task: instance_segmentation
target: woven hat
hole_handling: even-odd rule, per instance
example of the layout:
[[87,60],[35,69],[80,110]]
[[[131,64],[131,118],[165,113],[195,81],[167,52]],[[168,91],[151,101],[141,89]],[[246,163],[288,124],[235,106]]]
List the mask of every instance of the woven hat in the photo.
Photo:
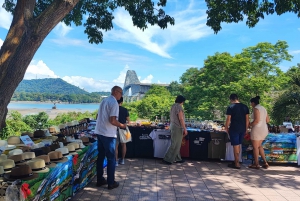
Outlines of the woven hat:
[[47,155],[50,151],[51,153],[51,148],[48,146],[44,147],[41,147],[42,151],[43,149],[44,154],[46,154]]
[[3,166],[0,166],[0,182],[4,181],[3,180],[4,172],[5,174]]
[[17,155],[13,155],[8,158],[9,159],[14,160],[15,165],[18,165],[16,166],[20,165],[24,165],[25,163],[25,156],[23,154],[19,154]]
[[80,141],[81,139],[84,145],[90,145],[90,142],[88,137],[87,137],[84,136],[80,138]]
[[3,166],[4,172],[7,173],[11,171],[15,166],[14,160],[10,159],[8,159],[0,162],[0,166]]
[[26,146],[21,146],[23,147],[18,147],[24,152],[30,152],[31,148],[32,147]]
[[77,155],[78,154],[75,149],[76,148],[72,145],[69,144],[65,147],[67,148],[70,155]]
[[7,147],[8,144],[6,140],[0,140],[0,147]]
[[44,130],[38,130],[34,131],[34,138],[45,138],[45,134]]
[[23,146],[27,146],[25,145],[21,142],[21,141],[19,136],[10,136],[7,140],[8,145]]
[[1,154],[0,157],[0,162],[7,159],[7,155],[5,154]]
[[28,161],[33,159],[36,158],[35,152],[26,152],[21,155],[24,155],[25,160]]
[[56,149],[60,148],[60,146],[58,142],[54,142],[53,144],[49,146],[51,150],[51,151],[55,151]]
[[37,173],[45,173],[49,172],[49,168],[47,167],[46,166],[45,161],[42,159],[37,158],[35,159],[27,162],[27,164],[31,167],[32,171],[32,172]]
[[75,142],[71,142],[73,143],[68,144],[68,146],[71,145],[73,145],[76,151],[76,152],[80,152],[83,150],[79,148],[81,147],[80,146],[79,143]]
[[14,149],[10,151],[9,150],[8,156],[16,155],[21,154],[24,152],[20,149]]
[[54,151],[58,151],[61,152],[63,156],[67,156],[70,155],[69,152],[68,148],[64,147],[63,148],[59,148]]
[[30,166],[26,164],[27,165],[23,165],[13,168],[10,173],[5,173],[4,175],[4,179],[8,181],[14,181],[18,179],[23,180],[30,180],[38,177],[38,174],[32,172],[32,170]]
[[56,167],[56,164],[55,163],[51,163],[50,159],[48,155],[40,155],[42,156],[37,156],[36,159],[41,159],[45,161],[45,165],[50,168],[52,168]]
[[30,151],[34,152],[36,157],[42,155],[44,155],[45,154],[43,150],[41,149],[43,148],[36,148],[38,149],[33,149]]
[[52,126],[48,128],[49,131],[52,135],[52,133],[56,133],[57,131],[55,127],[53,126]]
[[62,154],[62,152],[58,151],[53,151],[49,153],[48,154],[48,155],[50,159],[51,162],[57,163],[61,162],[63,163],[68,161],[68,158],[64,157]]

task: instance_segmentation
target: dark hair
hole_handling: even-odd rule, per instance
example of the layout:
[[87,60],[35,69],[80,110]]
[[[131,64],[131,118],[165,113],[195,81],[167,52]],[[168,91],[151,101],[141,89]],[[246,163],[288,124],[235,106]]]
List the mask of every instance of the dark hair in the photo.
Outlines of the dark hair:
[[117,101],[119,105],[121,103],[123,102],[123,97],[122,97]]
[[182,103],[187,99],[181,95],[178,95],[176,98],[175,103]]
[[238,100],[238,98],[237,94],[231,94],[229,98],[229,99],[235,101],[233,100]]
[[254,105],[258,105],[259,104],[260,96],[255,96],[257,97],[251,98],[250,102],[256,104]]

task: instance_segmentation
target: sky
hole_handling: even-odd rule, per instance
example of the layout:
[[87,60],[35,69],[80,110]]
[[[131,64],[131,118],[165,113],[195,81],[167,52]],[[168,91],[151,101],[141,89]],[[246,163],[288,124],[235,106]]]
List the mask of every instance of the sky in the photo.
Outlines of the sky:
[[[168,0],[165,9],[166,13],[175,18],[175,25],[163,30],[156,26],[150,26],[144,31],[134,27],[129,14],[121,7],[114,12],[113,29],[107,32],[103,31],[104,41],[101,45],[89,44],[87,36],[84,32],[84,27],[68,26],[62,23],[58,24],[44,41],[36,53],[27,70],[23,79],[60,78],[89,92],[100,91],[109,91],[115,85],[123,87],[127,70],[135,70],[141,83],[162,83],[167,84],[173,81],[179,81],[181,75],[188,69],[192,67],[202,68],[205,60],[208,56],[212,56],[217,52],[228,52],[233,55],[241,52],[243,48],[254,46],[260,42],[269,42],[274,44],[279,40],[287,41],[289,48],[289,52],[293,57],[292,61],[285,61],[280,64],[280,68],[285,71],[300,62],[300,19],[294,14],[290,13],[279,16],[275,15],[267,16],[253,28],[247,27],[245,22],[229,24],[223,23],[222,29],[218,34],[214,34],[213,30],[206,25],[206,5],[204,0]],[[5,39],[13,17],[0,6],[0,48]],[[5,0],[0,0],[1,6]]]

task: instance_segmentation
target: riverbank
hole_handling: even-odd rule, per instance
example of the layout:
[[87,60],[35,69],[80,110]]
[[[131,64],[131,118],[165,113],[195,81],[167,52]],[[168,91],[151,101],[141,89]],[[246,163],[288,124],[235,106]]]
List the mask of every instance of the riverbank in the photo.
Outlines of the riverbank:
[[22,116],[29,115],[34,115],[39,113],[40,112],[46,112],[49,116],[50,119],[53,119],[59,114],[71,112],[83,112],[81,113],[87,112],[85,111],[91,112],[90,110],[80,109],[45,109],[34,108],[26,109],[14,109],[8,108],[8,112],[15,111],[19,112]]

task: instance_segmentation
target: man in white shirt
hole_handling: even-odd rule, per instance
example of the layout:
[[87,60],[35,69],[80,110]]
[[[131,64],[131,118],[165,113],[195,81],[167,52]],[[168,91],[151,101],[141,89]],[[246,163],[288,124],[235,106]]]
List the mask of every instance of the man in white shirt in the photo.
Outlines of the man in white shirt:
[[[119,183],[115,181],[115,148],[117,133],[117,127],[122,128],[126,128],[126,124],[121,124],[117,119],[119,112],[119,106],[117,101],[122,97],[122,89],[118,86],[114,86],[111,90],[111,96],[107,97],[101,101],[98,112],[97,117],[96,125],[94,133],[97,134],[98,142],[98,147],[97,170],[97,186],[102,186],[108,184],[108,189],[110,190],[118,187]],[[103,164],[106,155],[107,161],[107,181],[103,176]]]

